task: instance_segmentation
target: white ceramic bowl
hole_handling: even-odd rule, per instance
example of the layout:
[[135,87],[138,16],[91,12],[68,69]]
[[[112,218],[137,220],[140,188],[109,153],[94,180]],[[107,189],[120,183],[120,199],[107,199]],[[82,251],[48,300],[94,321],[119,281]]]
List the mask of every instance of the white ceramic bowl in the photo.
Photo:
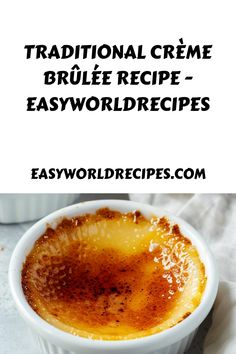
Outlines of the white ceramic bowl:
[[46,215],[60,208],[64,207],[73,203],[78,195],[74,194],[0,194],[0,223],[17,223],[27,221],[35,220],[41,218]]
[[[9,271],[9,279],[12,295],[18,310],[20,314],[35,334],[43,352],[47,354],[72,354],[76,353],[85,354],[126,354],[130,353],[141,354],[180,354],[187,350],[198,327],[206,317],[212,307],[216,296],[218,285],[218,278],[213,258],[210,250],[199,233],[183,220],[168,214],[161,210],[151,206],[130,201],[112,200],[101,200],[85,202],[70,206],[55,212],[41,220],[31,227],[24,235],[18,243],[13,253],[10,264]],[[201,303],[191,315],[178,324],[171,328],[162,332],[146,337],[131,340],[111,341],[93,340],[71,335],[56,328],[49,324],[36,314],[26,300],[22,289],[21,280],[21,273],[23,262],[37,240],[45,230],[48,224],[55,227],[59,218],[64,217],[71,217],[85,213],[92,213],[102,207],[107,207],[124,212],[139,210],[147,217],[155,215],[160,216],[167,216],[171,222],[178,224],[183,234],[187,236],[197,248],[201,259],[205,266],[207,278],[207,282]]]

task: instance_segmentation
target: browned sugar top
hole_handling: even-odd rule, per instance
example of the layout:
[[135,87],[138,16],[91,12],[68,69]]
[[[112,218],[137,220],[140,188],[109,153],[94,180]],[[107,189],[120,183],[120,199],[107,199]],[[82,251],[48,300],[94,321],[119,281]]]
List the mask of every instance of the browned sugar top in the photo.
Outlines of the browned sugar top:
[[[167,271],[161,262],[154,262],[155,259],[162,259],[163,247],[157,246],[151,251],[143,244],[139,253],[137,250],[124,252],[115,246],[117,242],[114,238],[114,247],[99,247],[99,243],[93,243],[91,234],[101,234],[104,227],[107,233],[110,226],[115,222],[122,226],[123,221],[135,228],[145,229],[148,224],[150,228],[150,221],[144,218],[139,212],[124,214],[107,209],[100,209],[94,214],[88,214],[69,219],[63,219],[55,230],[49,227],[36,243],[25,261],[22,272],[22,284],[24,293],[29,303],[38,314],[42,315],[42,307],[48,313],[66,325],[91,331],[102,328],[120,329],[121,334],[131,327],[133,331],[143,331],[155,326],[165,320],[178,299],[180,287],[188,275],[187,264],[185,266],[185,273],[178,277],[175,275],[180,271],[176,266]],[[162,232],[167,234],[169,238],[174,239],[176,243],[180,241],[187,247],[191,244],[189,240],[182,236],[177,225],[171,228],[167,219],[163,218],[156,223]],[[83,227],[83,233],[78,232]]]

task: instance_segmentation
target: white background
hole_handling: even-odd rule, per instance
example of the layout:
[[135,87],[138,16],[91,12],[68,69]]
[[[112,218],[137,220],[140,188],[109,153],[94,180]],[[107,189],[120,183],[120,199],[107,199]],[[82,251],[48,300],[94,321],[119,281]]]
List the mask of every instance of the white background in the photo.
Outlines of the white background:
[[[235,20],[234,1],[96,1],[22,1],[6,1],[1,10],[1,84],[0,129],[0,192],[236,192],[235,133],[235,30]],[[186,44],[213,44],[212,60],[129,60],[79,61],[81,68],[88,69],[99,63],[102,70],[112,69],[182,70],[184,75],[193,75],[193,81],[184,81],[178,86],[147,87],[141,86],[118,87],[114,86],[101,87],[43,86],[43,73],[47,70],[69,70],[77,61],[73,60],[26,60],[25,44],[61,45],[66,44],[143,44],[147,51],[154,44],[178,44],[181,36]],[[53,112],[26,112],[26,97],[31,96],[61,97],[73,96],[77,97],[90,95],[103,96],[211,96],[211,109],[206,112],[86,112],[57,111]],[[68,167],[102,167],[155,167],[206,167],[207,180],[148,180],[98,181],[74,180],[30,180],[31,167]]]

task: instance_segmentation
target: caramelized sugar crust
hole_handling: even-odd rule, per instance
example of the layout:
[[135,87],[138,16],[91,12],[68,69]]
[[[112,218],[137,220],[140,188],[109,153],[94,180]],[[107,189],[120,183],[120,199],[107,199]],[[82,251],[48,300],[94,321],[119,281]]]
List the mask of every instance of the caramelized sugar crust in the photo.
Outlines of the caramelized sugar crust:
[[69,219],[63,219],[55,229],[48,227],[44,234],[37,240],[31,252],[27,257],[22,270],[22,284],[24,293],[31,307],[44,319],[57,327],[76,335],[97,339],[127,339],[152,334],[173,326],[188,316],[199,305],[204,289],[206,280],[204,267],[195,248],[188,239],[181,234],[178,224],[171,226],[166,218],[159,218],[146,219],[139,211],[125,214],[105,208],[99,210],[94,214],[88,214]]

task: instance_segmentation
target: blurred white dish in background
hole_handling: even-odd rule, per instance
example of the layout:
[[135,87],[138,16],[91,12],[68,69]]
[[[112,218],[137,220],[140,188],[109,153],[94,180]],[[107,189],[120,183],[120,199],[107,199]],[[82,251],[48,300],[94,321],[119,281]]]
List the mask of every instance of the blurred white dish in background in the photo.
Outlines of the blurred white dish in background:
[[56,210],[71,204],[78,198],[78,194],[0,194],[0,223],[18,223],[38,219]]

